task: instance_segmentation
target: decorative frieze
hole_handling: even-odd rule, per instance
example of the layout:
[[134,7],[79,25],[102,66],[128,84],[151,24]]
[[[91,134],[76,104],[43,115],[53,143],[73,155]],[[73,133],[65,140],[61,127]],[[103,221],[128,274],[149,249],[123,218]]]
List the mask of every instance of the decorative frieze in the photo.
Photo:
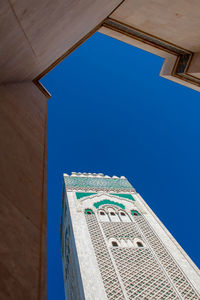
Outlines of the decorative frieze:
[[64,180],[66,188],[69,191],[73,190],[74,191],[98,191],[129,192],[133,192],[135,191],[133,187],[131,185],[126,178],[119,178],[113,177],[115,178],[110,178],[102,177],[102,175],[98,177],[94,176],[85,176],[87,175],[82,176],[78,176],[74,174],[71,176],[64,176]]

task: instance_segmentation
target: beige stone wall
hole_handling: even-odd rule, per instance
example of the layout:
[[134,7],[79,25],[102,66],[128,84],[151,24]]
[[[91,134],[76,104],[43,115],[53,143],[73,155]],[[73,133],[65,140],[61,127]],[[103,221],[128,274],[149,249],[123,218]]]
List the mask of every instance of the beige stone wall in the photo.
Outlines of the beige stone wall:
[[82,1],[76,0],[71,1],[67,0],[50,0],[9,1],[5,0],[0,2],[0,10],[1,14],[0,21],[0,42],[1,46],[0,69],[0,82],[14,82],[24,80],[32,80],[48,68],[58,60],[73,47],[91,31],[95,32],[94,28],[100,24],[123,0],[86,0]]
[[1,234],[0,253],[0,279],[0,299],[27,299],[31,300],[40,299],[45,299],[46,289],[46,128],[47,106],[47,99],[31,81],[26,83],[10,84],[0,86],[0,166],[1,173],[0,180],[0,192],[1,196],[0,207],[0,230]]

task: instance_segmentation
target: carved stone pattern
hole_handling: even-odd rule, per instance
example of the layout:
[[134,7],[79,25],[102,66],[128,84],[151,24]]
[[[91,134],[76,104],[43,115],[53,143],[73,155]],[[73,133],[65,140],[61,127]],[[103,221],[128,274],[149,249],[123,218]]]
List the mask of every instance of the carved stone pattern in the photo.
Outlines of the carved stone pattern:
[[162,242],[158,237],[146,219],[142,216],[137,216],[135,219],[150,245],[154,251],[165,270],[174,284],[181,295],[183,300],[184,299],[200,299],[200,297],[193,287],[177,264],[174,259],[169,252]]
[[104,285],[107,296],[109,300],[123,300],[124,298],[119,281],[110,257],[108,250],[95,215],[85,215],[90,235],[94,249],[100,271]]
[[[160,265],[154,257],[151,249],[149,248],[138,249],[138,248],[117,248],[112,248],[112,254],[113,256],[127,293],[129,299],[179,299],[172,285]],[[137,228],[137,225],[133,223],[101,222],[102,227],[107,239],[116,238],[119,242],[122,238],[125,242],[128,238],[130,240],[136,238],[142,238]]]
[[126,290],[129,299],[168,299],[179,299],[179,298],[173,288],[160,266],[157,262],[148,248],[138,249],[113,248],[112,253],[116,263],[119,272]]
[[137,225],[131,222],[130,223],[116,222],[101,222],[101,225],[105,234],[107,239],[111,238],[115,238],[119,240],[122,239],[126,240],[126,238],[129,239],[133,238],[131,239],[137,238],[135,237],[141,238],[141,236],[138,230],[137,229]]
[[110,189],[102,188],[97,188],[83,187],[85,188],[79,187],[70,187],[66,189],[68,190],[66,191],[71,192],[77,192],[81,191],[86,192],[97,192],[102,191],[110,193],[111,192],[116,193],[125,192],[129,192],[131,193],[136,191],[132,188],[133,189],[118,189],[114,188]]
[[88,191],[86,190],[95,191],[113,191],[122,192],[124,191],[133,192],[134,190],[130,183],[125,179],[106,178],[102,178],[82,177],[72,177],[68,176],[70,177],[64,177],[65,182],[65,186],[66,185],[68,192],[70,188],[74,190],[79,190]]

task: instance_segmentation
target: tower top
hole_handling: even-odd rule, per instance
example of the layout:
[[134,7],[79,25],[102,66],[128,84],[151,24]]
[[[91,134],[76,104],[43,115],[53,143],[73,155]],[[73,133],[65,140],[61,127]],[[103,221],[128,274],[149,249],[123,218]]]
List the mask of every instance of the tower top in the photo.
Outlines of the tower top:
[[80,177],[88,177],[103,178],[115,178],[126,179],[126,177],[124,176],[119,177],[114,175],[115,176],[110,177],[112,176],[105,175],[102,173],[90,173],[82,172],[84,173],[78,172],[71,172],[71,175],[69,175],[65,173],[64,172],[63,176]]
[[135,192],[134,188],[132,186],[127,179],[123,176],[119,177],[115,175],[111,177],[102,173],[90,173],[72,172],[71,175],[65,174],[66,173],[63,174],[65,186],[68,191],[73,190],[97,191],[102,191],[131,192]]

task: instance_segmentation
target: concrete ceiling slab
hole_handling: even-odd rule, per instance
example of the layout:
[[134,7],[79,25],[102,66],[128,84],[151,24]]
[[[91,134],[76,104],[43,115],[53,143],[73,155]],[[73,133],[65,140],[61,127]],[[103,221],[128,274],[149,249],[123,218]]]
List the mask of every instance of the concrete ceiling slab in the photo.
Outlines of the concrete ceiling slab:
[[110,17],[121,22],[158,37],[162,39],[191,51],[196,52],[200,51],[200,1],[196,0],[176,0],[172,1],[160,0],[125,0],[113,13]]
[[13,82],[27,80],[32,80],[46,69],[97,26],[123,1],[121,0],[86,0],[82,1],[76,0],[59,0],[55,1],[45,0],[41,1],[37,0],[16,0],[6,1],[1,1],[0,8],[1,15],[0,24],[1,31],[0,32],[1,57],[0,64],[0,74],[1,82]]

